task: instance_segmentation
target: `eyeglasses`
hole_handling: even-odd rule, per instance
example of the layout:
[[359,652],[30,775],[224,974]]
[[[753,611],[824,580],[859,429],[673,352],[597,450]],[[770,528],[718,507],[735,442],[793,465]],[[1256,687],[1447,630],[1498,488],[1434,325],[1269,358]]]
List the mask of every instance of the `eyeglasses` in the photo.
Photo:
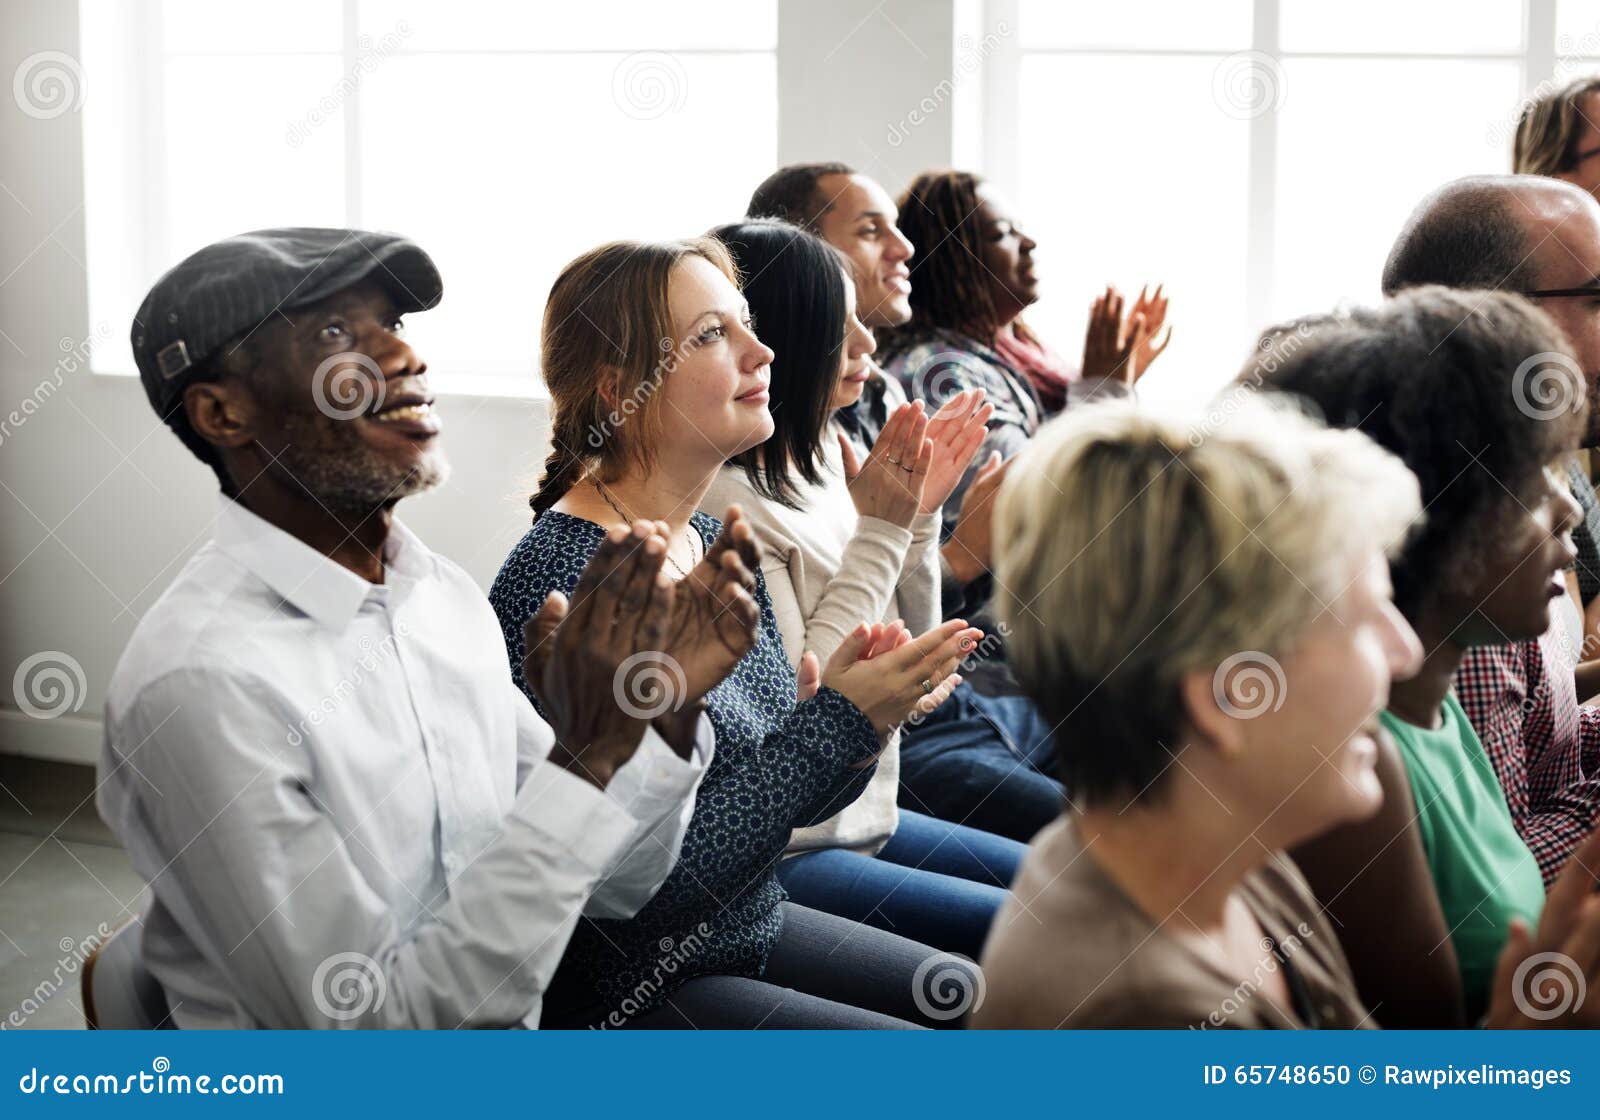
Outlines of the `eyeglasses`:
[[1527,298],[1540,299],[1538,298],[1591,297],[1600,298],[1600,286],[1549,289],[1524,291],[1519,293]]

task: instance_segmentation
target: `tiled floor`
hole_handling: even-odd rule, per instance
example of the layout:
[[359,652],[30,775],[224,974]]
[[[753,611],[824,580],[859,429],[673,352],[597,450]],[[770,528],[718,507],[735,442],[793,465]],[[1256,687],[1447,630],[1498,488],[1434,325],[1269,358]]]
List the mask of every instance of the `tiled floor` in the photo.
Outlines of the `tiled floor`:
[[83,1018],[79,993],[79,946],[103,924],[111,929],[139,910],[142,885],[118,844],[94,812],[94,771],[90,768],[0,755],[0,1025],[33,1028],[82,1028]]

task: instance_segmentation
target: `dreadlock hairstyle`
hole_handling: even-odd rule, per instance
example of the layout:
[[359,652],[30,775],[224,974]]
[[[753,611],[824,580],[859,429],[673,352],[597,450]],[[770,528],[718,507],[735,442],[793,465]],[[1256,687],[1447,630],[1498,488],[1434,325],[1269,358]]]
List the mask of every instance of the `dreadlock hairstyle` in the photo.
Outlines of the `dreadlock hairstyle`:
[[[948,170],[918,174],[898,200],[898,228],[913,245],[917,264],[910,297],[912,320],[907,326],[888,332],[904,340],[939,330],[954,331],[988,341],[1002,326],[991,292],[991,278],[983,266],[984,238],[975,212],[980,207],[977,192],[983,181],[971,173]],[[891,342],[890,349],[904,348]]]
[[689,256],[700,256],[737,284],[737,274],[725,247],[711,238],[654,243],[627,241],[609,243],[583,254],[565,267],[553,285],[545,307],[541,345],[541,366],[552,407],[552,449],[530,505],[537,518],[591,472],[604,482],[615,481],[629,464],[648,471],[661,427],[658,389],[682,355],[669,301],[670,278],[677,265]]
[[725,225],[712,234],[727,247],[745,281],[743,290],[763,342],[774,351],[769,389],[775,434],[764,443],[743,452],[729,461],[743,469],[750,483],[763,497],[791,508],[800,508],[795,473],[815,486],[821,483],[820,462],[832,397],[840,377],[846,324],[846,259],[821,239],[781,220],[758,220]]
[[830,175],[854,175],[854,168],[839,162],[819,162],[787,165],[774,172],[755,189],[747,208],[747,218],[778,218],[811,232],[815,232],[822,213],[827,209],[830,200],[821,196],[817,185],[822,177]]

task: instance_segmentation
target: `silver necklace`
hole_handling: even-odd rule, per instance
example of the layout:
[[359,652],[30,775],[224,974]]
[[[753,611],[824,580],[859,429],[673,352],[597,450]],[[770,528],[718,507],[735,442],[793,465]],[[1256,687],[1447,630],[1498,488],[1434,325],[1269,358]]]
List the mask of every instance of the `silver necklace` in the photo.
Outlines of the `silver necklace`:
[[[620,503],[598,479],[593,479],[593,484],[600,495],[613,510],[624,519],[625,524],[630,525],[636,520]],[[685,535],[693,565],[699,561],[694,541],[695,534],[690,526],[686,526]],[[688,579],[688,573],[673,559],[669,549],[665,559],[678,573],[681,578]]]

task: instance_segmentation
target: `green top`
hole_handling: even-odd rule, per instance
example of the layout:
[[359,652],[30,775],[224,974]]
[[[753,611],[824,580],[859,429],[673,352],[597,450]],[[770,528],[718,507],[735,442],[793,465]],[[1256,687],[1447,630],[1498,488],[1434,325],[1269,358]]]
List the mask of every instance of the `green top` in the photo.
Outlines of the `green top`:
[[1544,905],[1544,885],[1536,860],[1515,829],[1505,798],[1486,752],[1452,691],[1443,702],[1441,727],[1432,730],[1415,727],[1384,710],[1380,718],[1398,744],[1408,774],[1430,870],[1457,953],[1468,1014],[1478,1016],[1486,1009],[1498,958],[1508,938],[1510,920],[1518,915],[1534,927]]

